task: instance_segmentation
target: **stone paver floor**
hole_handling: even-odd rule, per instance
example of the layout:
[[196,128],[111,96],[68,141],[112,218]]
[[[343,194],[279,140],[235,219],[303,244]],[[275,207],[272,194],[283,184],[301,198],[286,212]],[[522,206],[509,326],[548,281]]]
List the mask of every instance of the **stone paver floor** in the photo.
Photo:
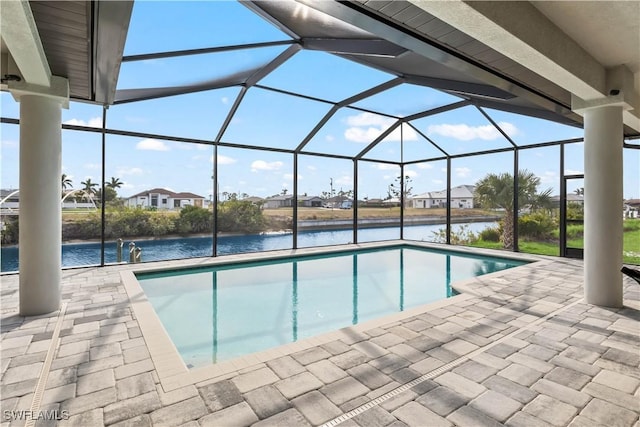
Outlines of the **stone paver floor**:
[[[582,303],[582,262],[563,259],[546,260],[472,280],[461,290],[474,294],[470,299],[375,328],[217,378],[170,391],[163,388],[120,279],[120,267],[89,268],[64,271],[62,293],[66,313],[24,318],[17,315],[17,276],[2,276],[1,394],[2,426],[25,425],[26,411],[35,410],[31,415],[42,417],[34,425],[87,426],[303,426],[307,425],[372,426],[548,426],[640,426],[640,286],[625,278],[625,308],[618,309],[600,308]],[[44,418],[66,418],[58,422]]]

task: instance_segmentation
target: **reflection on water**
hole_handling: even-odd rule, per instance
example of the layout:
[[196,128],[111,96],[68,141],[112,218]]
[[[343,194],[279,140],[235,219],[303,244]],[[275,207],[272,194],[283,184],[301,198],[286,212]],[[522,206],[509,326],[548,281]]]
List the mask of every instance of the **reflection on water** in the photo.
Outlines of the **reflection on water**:
[[[212,256],[213,240],[211,236],[199,237],[147,240],[137,240],[137,245],[143,249],[142,255],[143,261],[153,261]],[[218,255],[239,253],[266,251],[291,248],[293,241],[292,234],[269,234],[264,235],[218,236]],[[100,243],[81,243],[79,244],[63,244],[62,249],[62,267],[100,264]],[[300,232],[298,236],[298,247],[325,246],[350,242],[353,237],[353,230],[311,231]],[[398,227],[365,228],[358,231],[360,242],[391,240],[399,237]],[[13,247],[1,247],[0,271],[5,272],[18,270],[18,247]],[[441,225],[405,226],[405,239],[428,240],[433,237],[432,232],[442,228]],[[116,263],[116,242],[106,242],[105,247],[105,263]],[[476,232],[495,224],[493,223],[469,223],[470,230]]]
[[177,272],[140,274],[139,280],[147,296],[186,363],[192,366],[199,366],[274,347],[449,297],[455,294],[450,283],[472,277],[479,272],[500,270],[523,264],[521,262],[455,254],[411,248],[360,251],[326,256],[317,256],[278,261],[251,263]]

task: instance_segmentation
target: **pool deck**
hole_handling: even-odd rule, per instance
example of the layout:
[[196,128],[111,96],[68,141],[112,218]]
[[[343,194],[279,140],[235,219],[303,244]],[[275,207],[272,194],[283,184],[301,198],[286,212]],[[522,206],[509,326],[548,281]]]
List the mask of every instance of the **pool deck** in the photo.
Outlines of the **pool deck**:
[[[598,308],[582,302],[582,261],[525,255],[538,262],[453,284],[463,295],[454,298],[235,361],[220,367],[188,371],[176,363],[171,344],[167,350],[145,306],[145,298],[132,292],[126,278],[129,271],[210,263],[208,259],[63,270],[62,309],[49,315],[25,318],[18,315],[18,275],[1,276],[1,426],[25,425],[25,416],[60,417],[59,426],[224,426],[241,425],[272,426],[437,426],[441,425],[578,426],[640,426],[640,286],[625,277],[623,309]],[[468,250],[475,253],[510,255],[504,252]],[[258,255],[241,255],[223,259],[248,259]],[[35,425],[56,425],[55,421],[40,420]],[[271,255],[290,255],[294,251],[280,251]]]

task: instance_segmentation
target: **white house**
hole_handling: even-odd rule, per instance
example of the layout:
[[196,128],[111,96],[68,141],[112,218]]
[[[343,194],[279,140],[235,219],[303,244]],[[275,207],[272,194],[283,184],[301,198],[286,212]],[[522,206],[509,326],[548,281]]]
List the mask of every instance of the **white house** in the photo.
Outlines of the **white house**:
[[317,196],[298,196],[298,204],[299,206],[308,207],[321,207],[323,203],[323,199]]
[[203,207],[204,203],[204,197],[188,192],[182,192],[178,193],[162,188],[155,188],[153,189],[141,192],[130,197],[126,201],[126,206],[133,207],[156,208],[161,210],[166,209],[180,209],[186,206],[192,206]]
[[[471,185],[461,185],[456,187],[451,187],[451,207],[455,209],[472,209],[474,206],[474,196],[475,186]],[[414,196],[413,201],[413,208],[445,208],[447,205],[447,190],[440,190],[442,191],[428,192]]]
[[293,201],[293,195],[278,195],[270,197],[265,199],[263,207],[266,209],[275,209],[285,207],[292,207]]

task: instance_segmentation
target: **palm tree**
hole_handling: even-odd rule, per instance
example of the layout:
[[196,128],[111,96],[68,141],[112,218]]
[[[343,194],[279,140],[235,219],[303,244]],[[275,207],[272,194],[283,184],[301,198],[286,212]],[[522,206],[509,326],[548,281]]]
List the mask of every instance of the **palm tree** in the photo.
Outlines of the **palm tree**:
[[71,178],[69,178],[67,174],[62,174],[61,176],[61,180],[62,188],[63,192],[69,188],[71,188],[73,187]]
[[91,182],[91,178],[87,178],[86,181],[81,182],[80,184],[84,186],[83,190],[87,195],[91,195],[96,194],[97,190],[96,191],[95,187],[98,187],[98,183]]
[[110,181],[106,183],[106,187],[114,189],[114,190],[121,187],[124,183],[118,178],[113,177],[112,176]]
[[[474,196],[480,205],[485,208],[497,208],[504,209],[503,230],[501,238],[503,245],[505,249],[512,249],[514,242],[514,225],[513,221],[514,217],[514,176],[508,173],[496,174],[491,173],[486,176],[476,183],[475,194]],[[547,205],[551,191],[551,188],[539,194],[536,191],[541,180],[531,172],[526,170],[522,170],[518,172],[518,206],[523,207],[527,205],[538,206]]]

